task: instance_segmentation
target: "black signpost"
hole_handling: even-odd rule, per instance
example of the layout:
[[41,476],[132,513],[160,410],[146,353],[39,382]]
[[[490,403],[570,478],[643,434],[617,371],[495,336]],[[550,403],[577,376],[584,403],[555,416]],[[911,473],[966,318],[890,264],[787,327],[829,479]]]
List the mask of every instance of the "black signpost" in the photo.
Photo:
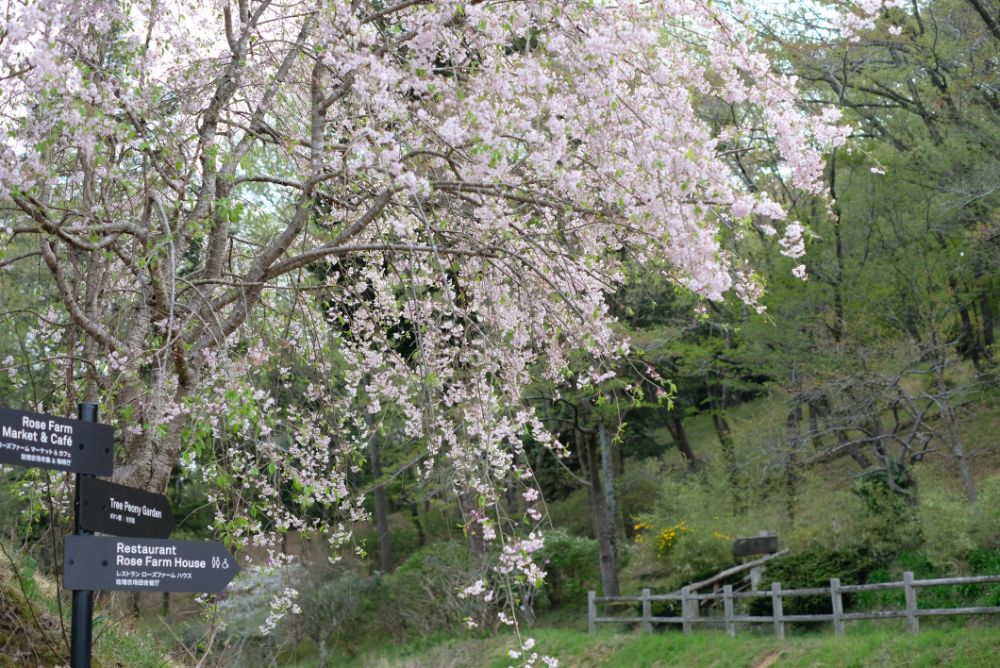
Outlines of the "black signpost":
[[174,518],[165,496],[90,477],[82,477],[80,481],[82,488],[82,506],[80,510],[80,522],[83,529],[87,531],[123,536],[154,538],[168,538],[174,527]]
[[[73,591],[71,621],[71,668],[91,668],[92,653],[93,591],[221,592],[241,569],[222,543],[166,540],[174,526],[174,519],[165,496],[97,479],[93,476],[110,476],[113,471],[114,445],[112,427],[97,423],[98,406],[92,403],[78,404],[78,420],[0,407],[0,463],[52,469],[76,473],[74,533],[64,539],[63,587]],[[93,531],[113,536],[93,536]]]
[[[92,655],[93,590],[74,589],[72,597],[71,622],[71,668],[90,668]],[[85,474],[94,471],[77,471],[75,483],[74,526],[74,535],[81,535],[85,533],[81,523],[81,509],[83,504],[81,480]],[[89,427],[97,426],[98,406],[93,403],[79,403],[78,408],[78,421],[74,426],[81,429],[85,424]],[[105,427],[111,434],[110,445],[99,450],[105,450],[111,455],[108,459],[106,472],[97,473],[110,476],[113,468],[113,432],[110,427]],[[79,450],[83,452],[87,450],[85,441],[81,441]]]
[[[111,476],[113,468],[113,431],[111,427],[84,420],[82,411],[80,421],[44,414],[0,408],[0,463],[37,467],[94,475]],[[96,404],[80,404],[80,411],[92,406],[96,422]]]
[[220,592],[238,574],[240,567],[221,542],[212,542],[74,535],[65,537],[64,564],[64,586],[68,588],[110,591],[201,592]]

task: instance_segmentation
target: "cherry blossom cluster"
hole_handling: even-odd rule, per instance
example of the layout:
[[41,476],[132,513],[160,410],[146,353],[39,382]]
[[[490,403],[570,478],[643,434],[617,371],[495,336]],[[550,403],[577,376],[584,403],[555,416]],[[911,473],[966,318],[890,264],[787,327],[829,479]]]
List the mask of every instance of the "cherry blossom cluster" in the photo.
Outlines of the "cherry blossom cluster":
[[[355,0],[309,0],[194,3],[164,0],[145,6],[101,0],[33,0],[2,3],[0,31],[0,206],[5,214],[2,256],[41,261],[61,308],[41,320],[35,354],[60,356],[52,377],[65,401],[83,391],[98,396],[121,436],[119,480],[162,490],[179,460],[186,474],[216,483],[217,524],[238,546],[255,545],[272,555],[288,531],[325,531],[337,550],[351,541],[353,524],[365,518],[364,491],[355,487],[374,439],[400,441],[423,450],[410,466],[427,479],[445,472],[456,493],[480,500],[466,519],[469,529],[497,552],[515,623],[514,579],[534,583],[544,575],[531,556],[541,547],[540,511],[525,450],[537,446],[566,451],[524,394],[539,378],[558,390],[594,387],[613,376],[614,361],[629,351],[606,304],[636,264],[710,300],[731,291],[755,304],[763,286],[729,242],[753,224],[780,237],[780,251],[795,258],[804,252],[804,230],[767,191],[744,187],[735,160],[765,163],[797,190],[822,194],[823,153],[848,136],[834,111],[811,116],[798,102],[797,80],[772,65],[752,27],[748,5],[697,0],[368,2]],[[900,0],[863,0],[848,7],[844,26],[857,31]],[[509,514],[501,490],[526,487],[524,515]],[[290,595],[276,603],[275,614],[295,608]]]

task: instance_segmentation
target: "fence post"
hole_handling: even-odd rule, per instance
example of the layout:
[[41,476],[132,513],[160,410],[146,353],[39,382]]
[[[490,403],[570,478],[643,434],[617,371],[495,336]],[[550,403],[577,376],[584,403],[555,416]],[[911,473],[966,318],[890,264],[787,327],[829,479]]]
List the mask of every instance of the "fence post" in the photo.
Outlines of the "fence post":
[[906,608],[906,614],[909,632],[912,635],[916,635],[919,631],[919,620],[916,615],[917,607],[917,600],[916,591],[913,585],[913,572],[907,571],[903,573],[904,589]]
[[591,589],[588,593],[588,634],[593,635],[595,631],[596,617],[596,592]]
[[724,585],[723,590],[724,616],[726,633],[730,636],[735,636],[734,607],[732,585]]
[[830,583],[833,623],[835,634],[841,637],[845,632],[845,625],[843,615],[843,603],[841,589],[841,582],[839,578],[831,578]]
[[643,588],[641,592],[642,598],[642,615],[644,628],[647,633],[651,633],[653,629],[651,618],[652,616],[651,611],[650,590],[647,588]]
[[781,596],[781,586],[779,582],[773,582],[771,588],[772,606],[775,634],[778,639],[784,639],[785,635],[785,631],[783,617],[783,604]]
[[[692,602],[689,598],[691,592],[689,586],[684,586],[681,591],[682,597],[682,629],[684,634],[690,634],[692,629],[691,621],[696,615],[692,615],[691,604]],[[698,601],[693,601],[696,606]]]

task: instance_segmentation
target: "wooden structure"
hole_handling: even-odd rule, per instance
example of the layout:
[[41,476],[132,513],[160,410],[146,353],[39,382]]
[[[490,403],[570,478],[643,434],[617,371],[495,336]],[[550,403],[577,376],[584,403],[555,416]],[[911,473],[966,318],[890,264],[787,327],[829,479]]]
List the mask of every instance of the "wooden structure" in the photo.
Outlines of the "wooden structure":
[[[829,587],[796,589],[782,589],[781,584],[775,581],[767,591],[734,592],[731,585],[724,586],[721,592],[697,594],[692,587],[684,587],[681,591],[667,594],[651,594],[649,589],[643,589],[640,596],[598,597],[594,591],[588,592],[588,630],[593,633],[597,623],[641,623],[647,632],[652,632],[654,624],[680,624],[685,634],[689,633],[696,624],[722,625],[729,635],[735,635],[738,624],[772,624],[777,638],[784,638],[786,622],[831,622],[836,635],[844,634],[846,620],[906,618],[910,634],[918,634],[920,617],[1000,613],[1000,606],[922,609],[918,607],[917,590],[922,587],[1000,583],[1000,576],[977,576],[915,580],[911,571],[903,574],[903,581],[857,585],[842,585],[837,578],[831,579]],[[906,608],[899,610],[881,610],[844,612],[843,594],[859,592],[892,590],[903,589]],[[831,601],[831,614],[818,614],[787,615],[783,613],[783,599],[787,597],[827,595]],[[773,613],[767,617],[736,614],[736,600],[770,597]],[[628,617],[598,616],[598,605],[602,602],[630,602],[641,603],[641,615]],[[652,601],[681,601],[681,617],[653,617],[652,612]],[[723,616],[701,616],[699,608],[701,601],[722,601]]]

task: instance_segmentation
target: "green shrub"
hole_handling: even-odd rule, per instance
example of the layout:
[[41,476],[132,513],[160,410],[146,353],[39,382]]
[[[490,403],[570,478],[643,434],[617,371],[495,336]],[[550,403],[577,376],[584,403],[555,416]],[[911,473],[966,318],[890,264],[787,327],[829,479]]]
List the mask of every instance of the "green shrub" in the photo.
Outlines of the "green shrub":
[[586,591],[599,589],[600,580],[599,563],[599,550],[597,542],[588,538],[573,536],[562,530],[554,530],[545,534],[545,544],[542,550],[538,553],[537,560],[543,564],[546,575],[543,593],[549,605],[555,607],[565,605],[581,605],[586,599]]
[[365,577],[350,569],[340,566],[329,566],[325,568],[315,563],[310,569],[311,577],[302,589],[299,600],[301,614],[287,617],[289,623],[296,625],[299,637],[305,636],[315,641],[317,645],[350,649],[365,638],[380,635],[384,629],[373,625],[374,613],[387,595],[383,576]]
[[[1000,600],[1000,585],[965,584],[919,588],[918,597],[920,608],[940,608],[997,605]],[[913,572],[916,579],[929,579],[946,576],[948,570],[923,551],[907,551],[902,553],[891,563],[872,572],[869,576],[870,582],[901,581],[905,570]],[[858,606],[865,608],[902,608],[905,604],[902,589],[861,593],[857,595]],[[996,565],[1000,560],[1000,554],[984,549],[975,549],[966,556],[970,568],[978,575],[983,568],[982,574],[997,574]]]
[[1000,574],[1000,549],[996,549],[987,547],[978,547],[970,552],[967,558],[971,572],[975,575],[995,575]]
[[499,597],[495,596],[489,603],[481,596],[461,596],[462,590],[480,579],[488,580],[485,559],[470,552],[467,542],[450,541],[429,545],[413,554],[393,574],[382,578],[386,595],[378,611],[380,617],[397,638],[431,634],[441,631],[457,631],[467,628],[469,622],[479,627],[493,624],[495,615],[491,616]]
[[[861,584],[867,582],[869,576],[880,564],[877,558],[864,547],[857,547],[840,550],[826,550],[818,549],[776,558],[767,564],[765,583],[779,582],[784,589],[828,587],[831,578],[840,578],[842,584]],[[828,614],[832,611],[830,595],[785,597],[783,604],[785,614]],[[754,598],[750,603],[751,615],[771,615],[771,600],[767,598]],[[852,603],[852,594],[844,594],[845,607]]]
[[917,507],[913,504],[916,484],[909,471],[901,467],[892,466],[889,470],[881,469],[867,471],[855,480],[851,490],[862,500],[865,512],[862,524],[862,537],[869,550],[884,559],[889,559],[902,551],[919,547],[921,539]]

